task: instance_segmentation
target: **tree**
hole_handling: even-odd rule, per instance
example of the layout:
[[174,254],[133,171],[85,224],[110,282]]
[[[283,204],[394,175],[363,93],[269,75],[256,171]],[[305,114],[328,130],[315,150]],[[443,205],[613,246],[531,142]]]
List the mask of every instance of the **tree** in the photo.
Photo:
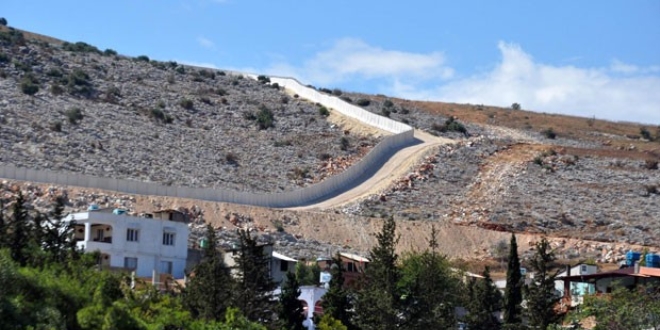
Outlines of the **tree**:
[[460,296],[459,289],[461,285],[459,280],[453,273],[445,256],[438,254],[436,250],[437,246],[435,227],[432,227],[429,243],[429,249],[422,253],[409,254],[403,259],[401,269],[401,278],[398,285],[401,294],[399,314],[400,328],[405,329],[449,329],[454,327],[456,323],[455,312],[455,307],[459,305]]
[[502,304],[502,298],[501,294],[491,279],[489,269],[487,265],[482,273],[483,279],[475,280],[471,279],[470,295],[470,300],[468,306],[469,313],[467,319],[468,328],[475,330],[493,330],[500,329],[501,325],[495,314],[500,311]]
[[507,268],[507,276],[504,303],[504,324],[511,325],[521,323],[522,284],[522,278],[520,268],[520,263],[517,251],[517,244],[515,234],[512,233],[510,242],[508,263]]
[[555,311],[555,307],[561,298],[555,291],[555,281],[559,271],[550,272],[550,268],[551,264],[555,259],[554,253],[551,249],[550,245],[545,236],[540,242],[536,243],[535,249],[535,253],[530,261],[530,266],[534,273],[534,277],[530,284],[525,286],[525,295],[527,302],[527,317],[530,325],[535,326],[541,329],[546,329],[549,325],[557,323],[561,319],[561,315]]
[[511,106],[512,109],[515,110],[519,110],[521,109],[521,105],[518,103],[513,103]]
[[28,210],[25,207],[25,199],[21,191],[19,191],[15,198],[12,208],[12,216],[10,226],[10,231],[8,241],[12,259],[19,263],[19,265],[24,266],[26,265],[29,259],[29,245],[31,241],[30,236],[31,227],[30,229]]
[[5,26],[7,26],[8,22],[6,18],[2,17],[0,19],[0,25]]
[[360,329],[367,330],[376,329],[380,330],[397,329],[399,322],[398,307],[400,296],[396,287],[400,277],[400,272],[397,266],[398,255],[394,251],[399,238],[395,235],[396,225],[395,220],[391,217],[383,223],[382,231],[376,235],[378,244],[370,251],[370,263],[364,274],[363,281],[363,286],[357,293],[356,310],[356,324]]
[[640,286],[633,289],[629,289],[623,286],[619,286],[613,290],[611,294],[606,297],[591,295],[585,296],[584,302],[581,308],[577,314],[577,318],[595,317],[597,324],[594,330],[616,330],[639,329],[660,329],[660,287],[656,286]]
[[302,324],[306,319],[303,303],[299,299],[300,293],[301,295],[300,285],[294,273],[292,272],[287,272],[286,279],[283,283],[281,289],[281,293],[279,299],[278,312],[280,329],[293,330],[303,330],[307,328]]
[[316,285],[319,283],[320,271],[320,267],[315,263],[311,267],[303,262],[297,262],[295,269],[295,274],[298,281],[301,285]]
[[332,260],[332,264],[330,268],[331,275],[331,279],[329,283],[328,291],[324,294],[322,302],[323,311],[324,315],[328,315],[342,323],[346,327],[351,329],[355,328],[351,321],[352,315],[351,311],[353,306],[350,296],[350,290],[344,288],[344,281],[342,261],[340,254],[338,253]]
[[233,298],[233,307],[238,308],[247,319],[251,321],[267,324],[271,321],[275,307],[273,303],[272,293],[276,286],[269,274],[269,266],[270,256],[266,255],[263,245],[258,245],[256,239],[246,230],[238,230],[240,240],[238,250],[238,255],[236,259],[236,279],[234,292],[238,293]]
[[207,225],[206,236],[208,243],[202,252],[204,253],[203,260],[195,267],[189,284],[184,293],[184,304],[191,312],[194,316],[209,320],[216,320],[221,319],[224,315],[231,297],[232,281],[229,268],[225,264],[223,260],[222,253],[218,250],[216,233],[211,225]]
[[321,318],[317,328],[320,330],[349,330],[346,326],[342,324],[342,322],[334,318],[328,314],[324,314],[322,318]]

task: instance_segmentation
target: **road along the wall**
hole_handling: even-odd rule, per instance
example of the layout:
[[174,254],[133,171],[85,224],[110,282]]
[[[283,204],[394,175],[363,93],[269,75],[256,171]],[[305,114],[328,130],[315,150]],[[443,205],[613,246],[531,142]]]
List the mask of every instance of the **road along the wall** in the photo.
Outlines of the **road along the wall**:
[[[316,204],[328,199],[343,195],[336,201],[345,201],[352,195],[344,195],[350,190],[360,187],[357,196],[362,196],[366,190],[368,180],[376,176],[378,182],[383,182],[387,176],[387,172],[401,167],[401,160],[409,158],[417,149],[404,149],[412,145],[419,144],[427,146],[428,140],[415,138],[414,130],[409,126],[386,117],[379,116],[343,101],[336,97],[320,93],[314,89],[303,85],[294,79],[273,77],[271,81],[310,101],[324,105],[337,113],[373,127],[392,133],[392,135],[387,136],[362,159],[345,171],[314,185],[294,191],[269,194],[261,194],[206,188],[195,188],[171,186],[154,183],[119,179],[95,177],[76,173],[63,173],[20,168],[10,165],[0,166],[0,177],[8,179],[101,189],[133,194],[176,197],[277,208],[299,207]],[[393,157],[402,150],[407,150],[404,156]],[[257,78],[253,75],[246,75],[252,78]]]

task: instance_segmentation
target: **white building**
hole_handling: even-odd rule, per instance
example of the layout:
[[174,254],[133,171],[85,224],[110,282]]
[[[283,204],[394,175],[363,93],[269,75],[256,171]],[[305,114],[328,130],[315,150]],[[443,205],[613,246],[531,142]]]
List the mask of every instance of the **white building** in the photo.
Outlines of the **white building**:
[[183,222],[170,220],[166,217],[155,219],[147,217],[135,217],[126,215],[119,212],[107,212],[102,210],[70,214],[63,221],[74,221],[74,238],[77,242],[78,247],[87,252],[99,251],[101,255],[101,265],[107,267],[134,270],[137,277],[152,277],[154,270],[159,274],[170,274],[176,279],[183,278],[186,264],[189,230],[187,225]]
[[[285,278],[288,271],[294,272],[297,260],[284,255],[273,250],[273,244],[263,244],[263,254],[268,257],[269,273],[272,280],[279,286]],[[224,261],[227,266],[232,269],[232,274],[235,274],[237,270],[235,258],[238,256],[239,250],[238,248],[232,248],[224,252]]]
[[[596,292],[595,284],[582,282],[570,282],[570,288],[571,306],[576,306],[582,303],[585,295],[592,294]],[[581,264],[577,264],[558,274],[558,278],[561,278],[571,276],[579,276],[596,274],[598,271],[597,265]],[[555,289],[563,296],[568,296],[565,291],[564,281],[560,279],[555,281]]]

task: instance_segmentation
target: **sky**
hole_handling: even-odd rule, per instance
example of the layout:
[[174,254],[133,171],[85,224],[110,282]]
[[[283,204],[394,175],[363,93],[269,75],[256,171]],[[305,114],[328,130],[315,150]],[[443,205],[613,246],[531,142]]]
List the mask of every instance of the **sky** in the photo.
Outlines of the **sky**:
[[295,77],[304,84],[416,100],[480,104],[509,107],[515,102],[527,110],[660,125],[660,0],[613,1],[609,0],[591,1],[558,0],[548,1],[446,1],[442,0],[408,1],[337,0],[333,1],[299,0],[115,0],[111,1],[67,0],[1,0],[0,13],[11,26],[73,42],[83,41],[103,49],[109,48],[130,56],[146,55],[153,59],[262,74]]

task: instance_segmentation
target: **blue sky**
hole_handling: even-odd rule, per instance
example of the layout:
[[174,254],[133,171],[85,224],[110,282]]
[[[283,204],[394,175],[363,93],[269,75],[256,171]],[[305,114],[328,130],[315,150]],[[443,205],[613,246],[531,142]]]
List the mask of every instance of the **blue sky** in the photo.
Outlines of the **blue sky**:
[[102,49],[111,48],[125,55],[147,55],[152,59],[169,60],[224,69],[246,70],[250,72],[294,76],[306,84],[366,93],[377,93],[411,99],[508,106],[517,101],[524,109],[660,125],[660,1],[505,1],[375,1],[367,0],[357,1],[155,0],[71,1],[1,0],[0,17],[6,17],[11,26],[71,41],[85,41]]

